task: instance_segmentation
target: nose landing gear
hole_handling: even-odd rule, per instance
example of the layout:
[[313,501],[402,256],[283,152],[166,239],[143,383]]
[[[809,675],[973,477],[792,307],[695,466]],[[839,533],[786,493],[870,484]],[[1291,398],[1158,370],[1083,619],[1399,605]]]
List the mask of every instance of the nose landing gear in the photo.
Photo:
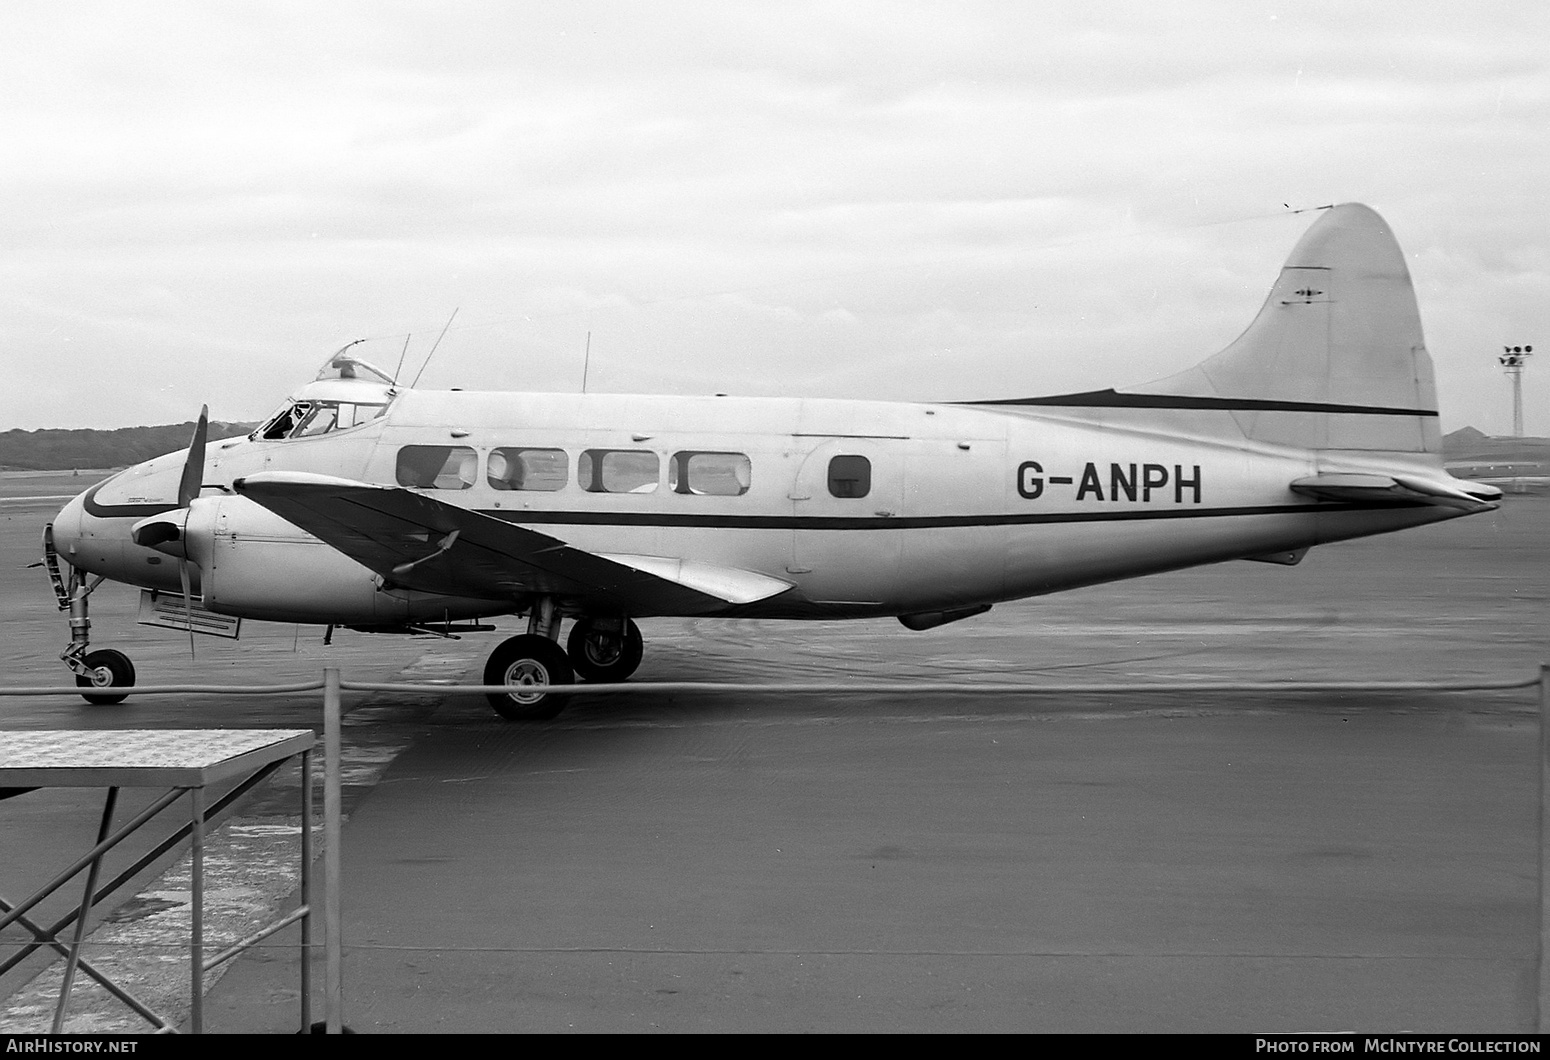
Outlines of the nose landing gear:
[[[76,684],[83,688],[104,688],[134,686],[136,677],[135,668],[128,656],[118,650],[107,649],[91,652],[81,660],[90,674],[76,673]],[[127,697],[127,693],[102,693],[82,692],[83,698],[91,704],[108,705],[121,702]]]
[[[90,621],[88,614],[88,597],[103,580],[101,574],[87,582],[81,571],[71,565],[67,578],[61,571],[50,524],[44,531],[44,563],[62,611],[68,611],[71,641],[60,657],[75,676],[78,687],[100,689],[129,687],[135,685],[136,671],[129,657],[120,651],[108,649],[88,653]],[[90,703],[100,705],[116,704],[127,698],[127,692],[82,692],[83,698]]]

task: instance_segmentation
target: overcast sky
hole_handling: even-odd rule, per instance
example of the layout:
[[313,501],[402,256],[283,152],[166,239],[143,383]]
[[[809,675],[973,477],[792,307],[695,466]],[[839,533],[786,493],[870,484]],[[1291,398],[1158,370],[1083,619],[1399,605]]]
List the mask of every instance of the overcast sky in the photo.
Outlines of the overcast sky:
[[1023,396],[1143,382],[1189,366],[1232,340],[1253,316],[1292,245],[1327,202],[1364,201],[1386,217],[1407,252],[1440,385],[1444,429],[1511,430],[1510,389],[1494,359],[1503,344],[1546,343],[1524,383],[1528,433],[1550,434],[1550,6],[1540,0],[931,2],[232,2],[9,2],[0,49],[0,358],[0,429],[184,422],[206,401],[217,420],[258,419],[348,340],[368,336],[367,358],[414,374],[457,309],[421,386],[578,391],[590,332],[589,390],[957,399]]

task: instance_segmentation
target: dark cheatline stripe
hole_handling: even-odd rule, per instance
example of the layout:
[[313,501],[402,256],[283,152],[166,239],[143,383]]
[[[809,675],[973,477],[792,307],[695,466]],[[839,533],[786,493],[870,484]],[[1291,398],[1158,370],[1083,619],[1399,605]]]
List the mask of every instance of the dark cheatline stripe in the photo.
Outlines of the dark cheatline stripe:
[[[1333,502],[1205,508],[923,516],[916,517],[693,514],[650,512],[607,512],[474,509],[484,515],[516,524],[631,526],[785,530],[859,530],[945,528],[1121,521],[1235,517],[1321,512],[1341,512],[1426,506],[1424,502],[1342,502]],[[87,513],[100,518],[142,518],[177,509],[176,503],[106,505],[95,503],[95,494],[105,482],[87,492],[84,502]]]
[[84,497],[83,504],[86,513],[98,518],[143,518],[178,509],[179,505],[174,502],[144,503],[136,504],[100,504],[95,499],[99,490],[116,479],[116,476],[91,488]]
[[1128,394],[1109,389],[1056,396],[959,402],[954,404],[981,406],[1029,406],[1250,411],[1274,411],[1399,416],[1438,417],[1437,410],[1264,399],[1170,395]]
[[1344,502],[1179,509],[991,514],[908,517],[778,516],[557,511],[513,511],[481,509],[482,514],[521,525],[546,524],[720,528],[725,529],[860,530],[942,528],[1096,522],[1236,517],[1308,513],[1342,512],[1426,506],[1424,502],[1375,503],[1351,501]]

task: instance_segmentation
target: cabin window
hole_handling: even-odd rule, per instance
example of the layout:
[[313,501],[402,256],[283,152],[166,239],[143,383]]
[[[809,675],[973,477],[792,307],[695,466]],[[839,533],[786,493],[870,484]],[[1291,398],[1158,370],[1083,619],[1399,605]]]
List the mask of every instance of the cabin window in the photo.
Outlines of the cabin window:
[[674,493],[721,496],[738,496],[747,492],[751,483],[751,466],[749,458],[742,453],[690,451],[674,453],[669,468],[669,487]]
[[396,478],[399,485],[413,488],[455,490],[471,488],[478,480],[478,456],[473,448],[461,446],[409,445],[398,450],[396,465]]
[[495,448],[490,453],[487,465],[487,480],[489,485],[498,490],[544,491],[558,491],[568,484],[568,459],[564,450],[547,448]]
[[657,489],[659,478],[659,458],[653,451],[591,449],[583,451],[578,466],[578,480],[585,491],[597,493],[650,493]]
[[871,475],[871,463],[866,457],[857,455],[838,455],[830,460],[828,472],[828,489],[833,497],[851,499],[866,497],[870,491]]

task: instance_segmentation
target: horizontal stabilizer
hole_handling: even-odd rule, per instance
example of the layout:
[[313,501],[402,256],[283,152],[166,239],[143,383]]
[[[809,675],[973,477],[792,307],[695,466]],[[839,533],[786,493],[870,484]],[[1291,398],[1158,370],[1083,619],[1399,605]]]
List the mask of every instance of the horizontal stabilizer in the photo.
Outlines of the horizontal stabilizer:
[[1497,487],[1462,480],[1444,481],[1407,474],[1391,475],[1364,473],[1325,473],[1294,480],[1289,487],[1298,494],[1329,500],[1407,504],[1424,503],[1471,512],[1485,511],[1495,508],[1502,495]]

